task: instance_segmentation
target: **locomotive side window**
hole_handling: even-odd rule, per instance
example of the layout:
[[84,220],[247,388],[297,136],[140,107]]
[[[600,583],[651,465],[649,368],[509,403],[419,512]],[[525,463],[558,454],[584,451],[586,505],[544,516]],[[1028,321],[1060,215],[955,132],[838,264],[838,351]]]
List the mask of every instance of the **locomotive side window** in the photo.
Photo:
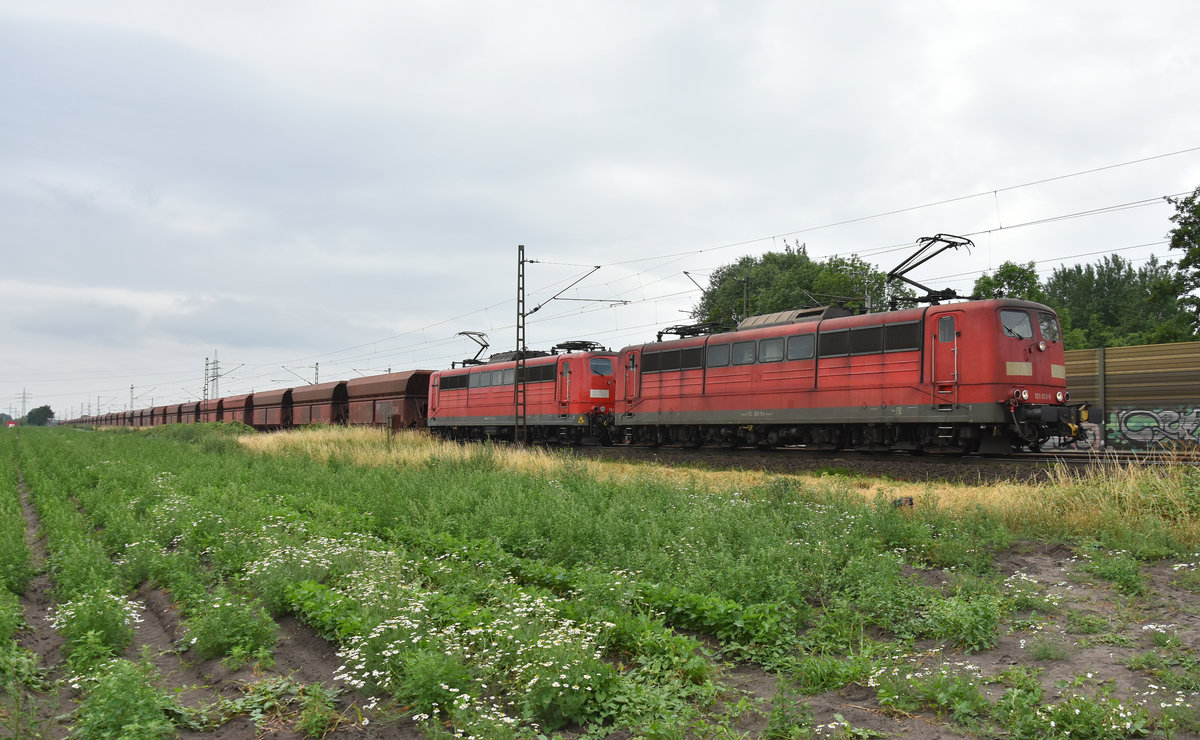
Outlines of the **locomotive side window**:
[[784,356],[784,337],[777,337],[760,340],[758,348],[758,354],[759,362],[764,363],[781,361]]
[[503,371],[497,370],[491,372],[491,386],[498,386],[503,385]]
[[503,373],[502,385],[512,385],[514,381],[515,373],[515,368],[505,369]]
[[[664,350],[656,352],[644,352],[642,362],[642,373],[656,373],[698,368],[702,367],[703,347]],[[608,364],[609,372],[604,374],[611,374],[611,361],[606,358],[597,358],[592,361],[600,360]]]
[[661,353],[660,371],[664,372],[669,371],[678,370],[680,366],[680,350],[666,350]]
[[955,340],[955,318],[951,315],[939,317],[937,326],[938,332],[938,341],[942,343],[953,343]]
[[526,383],[547,382],[553,382],[555,375],[555,365],[551,364],[543,364],[524,368],[523,376]]
[[849,346],[850,353],[854,355],[869,354],[876,354],[883,351],[883,329],[879,326],[874,327],[866,327],[853,329],[850,333]]
[[470,378],[469,383],[469,388],[476,388],[480,387],[480,380],[482,373],[471,373],[469,377]]
[[788,361],[813,359],[815,352],[815,335],[811,334],[805,334],[803,335],[792,336],[787,338],[787,359]]
[[1042,338],[1046,341],[1056,343],[1061,341],[1061,331],[1057,318],[1052,314],[1041,312],[1038,316]]
[[745,365],[754,364],[755,360],[755,342],[750,341],[748,342],[741,342],[733,344],[732,361],[734,365]]
[[921,323],[915,321],[907,323],[885,325],[884,330],[884,352],[910,351],[919,349],[921,337]]
[[698,369],[703,367],[703,347],[684,348],[680,352],[680,369],[684,370],[691,369]]
[[729,365],[730,355],[730,344],[715,344],[709,346],[707,350],[707,367],[725,367]]
[[1004,335],[1020,339],[1024,339],[1033,338],[1033,333],[1032,326],[1029,315],[1024,311],[1009,309],[1000,311],[1000,317]]
[[466,374],[443,376],[440,383],[440,390],[446,390],[463,389],[468,387],[470,375]]
[[818,353],[821,358],[829,357],[844,356],[849,355],[849,330],[842,329],[828,332],[821,332],[819,338]]
[[590,367],[593,375],[609,376],[613,374],[613,363],[612,358],[594,357],[590,359]]

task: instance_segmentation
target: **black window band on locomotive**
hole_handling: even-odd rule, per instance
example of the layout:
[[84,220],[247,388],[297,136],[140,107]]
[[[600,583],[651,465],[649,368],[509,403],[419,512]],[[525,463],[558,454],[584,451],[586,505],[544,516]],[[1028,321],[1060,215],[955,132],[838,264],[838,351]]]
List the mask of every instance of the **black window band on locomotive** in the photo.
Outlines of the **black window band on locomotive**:
[[821,331],[818,340],[818,357],[823,358],[849,356],[849,329],[838,329],[829,331]]
[[[439,389],[443,391],[471,388],[484,388],[510,386],[514,384],[515,368],[508,368],[501,370],[489,370],[451,375],[440,376]],[[527,383],[554,382],[556,366],[551,364],[523,367],[523,374],[526,378]]]
[[647,351],[642,354],[642,374],[684,370],[702,369],[704,359],[704,347],[693,347],[655,351]]
[[822,331],[819,336],[818,353],[821,358],[868,355],[893,352],[916,351],[921,348],[921,321],[908,322]]
[[556,374],[556,364],[551,363],[528,366],[522,368],[526,383],[554,382]]
[[883,351],[886,353],[890,352],[915,351],[921,349],[922,331],[922,321],[916,320],[908,322],[889,324],[884,325],[884,338]]
[[[704,368],[718,368],[789,361],[811,360],[817,355],[818,335],[813,333],[782,337],[770,337],[754,341],[714,343],[706,346],[643,352],[641,372],[645,374]],[[915,351],[921,349],[922,321],[917,320],[890,324],[824,331],[820,333],[820,357],[831,357]]]
[[883,351],[883,326],[872,326],[852,329],[849,338],[849,355],[857,355],[878,354]]
[[660,372],[665,372],[680,369],[680,350],[668,350],[660,353]]

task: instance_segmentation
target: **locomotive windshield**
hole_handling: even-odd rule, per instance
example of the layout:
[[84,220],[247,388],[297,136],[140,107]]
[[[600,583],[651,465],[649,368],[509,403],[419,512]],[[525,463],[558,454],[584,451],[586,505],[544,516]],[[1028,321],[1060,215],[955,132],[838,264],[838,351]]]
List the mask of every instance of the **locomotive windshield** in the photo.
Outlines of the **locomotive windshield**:
[[1060,326],[1056,317],[1052,314],[1043,312],[1038,315],[1040,328],[1043,339],[1049,342],[1057,343],[1061,341],[1061,333]]
[[590,358],[590,365],[592,374],[605,376],[613,374],[613,362],[611,358],[597,357]]
[[1028,339],[1033,337],[1032,323],[1028,314],[1024,311],[1009,309],[1000,311],[1001,322],[1005,335],[1020,339]]

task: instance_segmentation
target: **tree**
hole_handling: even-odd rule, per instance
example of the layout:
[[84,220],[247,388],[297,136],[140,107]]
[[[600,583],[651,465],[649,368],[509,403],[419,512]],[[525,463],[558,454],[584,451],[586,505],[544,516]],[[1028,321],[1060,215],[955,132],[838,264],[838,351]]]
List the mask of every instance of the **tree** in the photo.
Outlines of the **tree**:
[[1188,316],[1178,300],[1178,283],[1167,266],[1153,257],[1142,267],[1135,269],[1130,262],[1117,255],[1108,255],[1093,265],[1056,268],[1043,289],[1047,304],[1056,309],[1062,322],[1066,349],[1076,349],[1185,341],[1196,338]]
[[769,252],[759,257],[746,256],[713,272],[708,286],[692,311],[692,317],[702,321],[737,322],[749,316],[784,311],[797,308],[838,303],[850,308],[863,308],[869,303],[874,310],[882,309],[893,295],[911,297],[907,288],[886,285],[886,276],[858,257],[833,257],[819,263],[809,258],[805,245],[786,245],[783,252]]
[[983,275],[976,280],[972,294],[981,298],[997,298],[1001,297],[1018,298],[1038,302],[1045,302],[1045,297],[1033,261],[1020,265],[1007,260],[990,275]]
[[1177,261],[1168,262],[1167,267],[1173,270],[1180,298],[1180,302],[1190,314],[1190,322],[1193,329],[1200,328],[1200,295],[1197,294],[1200,289],[1200,185],[1189,195],[1178,198],[1165,198],[1177,211],[1169,218],[1175,225],[1169,233],[1169,249],[1182,252],[1182,257]]
[[29,411],[26,417],[26,424],[30,426],[46,426],[54,417],[54,413],[48,405],[43,405]]

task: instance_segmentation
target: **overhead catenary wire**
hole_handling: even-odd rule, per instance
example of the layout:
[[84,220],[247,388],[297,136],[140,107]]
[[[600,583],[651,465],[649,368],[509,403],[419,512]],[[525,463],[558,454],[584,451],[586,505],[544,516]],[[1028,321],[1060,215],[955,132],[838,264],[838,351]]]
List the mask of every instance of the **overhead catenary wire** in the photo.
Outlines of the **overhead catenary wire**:
[[[1164,245],[1166,241],[1158,241],[1079,253],[1051,259],[1031,262],[1036,267],[1046,263],[1061,262],[1065,260]],[[547,325],[564,318],[608,310],[606,306],[585,306],[563,310],[554,314],[543,315],[530,323]],[[637,337],[637,332],[658,326],[658,322],[650,322],[613,329],[589,331],[589,336],[602,337]],[[702,291],[698,287],[630,300],[629,304],[644,304],[666,301]],[[417,343],[373,356],[379,360],[401,355],[417,347],[433,345],[442,346],[452,343],[447,340],[435,342]],[[942,281],[955,282],[978,275],[975,271],[940,276],[932,279]],[[441,359],[445,362],[459,358],[454,354],[444,354],[429,359]],[[572,333],[559,334],[554,341],[578,338]],[[511,323],[494,328],[499,331],[511,330],[516,325]],[[1039,267],[1038,272],[1046,272],[1051,267]],[[653,282],[664,282],[669,276]]]
[[609,264],[631,264],[669,257],[698,254],[710,251],[716,251],[768,241],[881,218],[959,202],[1081,176],[1184,154],[1200,151],[1200,146],[1175,151],[1026,182],[943,199],[922,204],[898,208],[869,215],[841,220],[792,230],[775,234],[702,249],[634,259]]
[[[1048,177],[842,220],[794,229],[776,234],[698,249],[672,252],[607,263],[605,267],[611,267],[658,262],[656,270],[697,255],[765,242],[987,196],[995,198],[997,194],[1199,151],[1198,146]],[[417,349],[434,349],[453,343],[452,339],[418,342],[379,350],[379,346],[402,338],[434,331],[438,327],[513,303],[513,299],[508,299],[377,340],[322,353],[249,365],[247,369],[264,369],[283,364],[319,360],[336,365],[355,360],[395,357]],[[1047,224],[1069,219],[1090,217],[1164,202],[1162,197],[1177,197],[1186,193],[1160,196],[1109,206],[1061,214],[1014,224],[1001,224],[997,218],[997,228],[968,232],[968,237]],[[606,279],[605,284],[619,296],[677,277],[680,273],[667,274],[622,292],[616,285],[643,275],[643,270],[632,275]],[[911,241],[853,250],[849,253],[862,257],[874,257],[911,247]],[[602,310],[618,310],[611,306],[594,305],[545,317],[534,323],[542,324],[565,317]],[[142,378],[143,384],[168,383],[157,373],[143,372],[134,374],[108,375],[104,378]],[[697,292],[691,289],[666,295],[628,301],[630,305],[667,300],[671,297]],[[594,267],[579,263],[547,259],[531,261],[549,266]],[[264,372],[249,379],[260,380],[270,373]],[[537,294],[549,292],[553,287],[536,289]],[[370,347],[374,351],[344,355]],[[554,288],[566,282],[567,278],[553,282]],[[705,270],[692,268],[687,272],[698,273]],[[58,393],[52,397],[82,394]],[[824,256],[839,257],[840,252]],[[1059,261],[1073,257],[1060,257]]]

